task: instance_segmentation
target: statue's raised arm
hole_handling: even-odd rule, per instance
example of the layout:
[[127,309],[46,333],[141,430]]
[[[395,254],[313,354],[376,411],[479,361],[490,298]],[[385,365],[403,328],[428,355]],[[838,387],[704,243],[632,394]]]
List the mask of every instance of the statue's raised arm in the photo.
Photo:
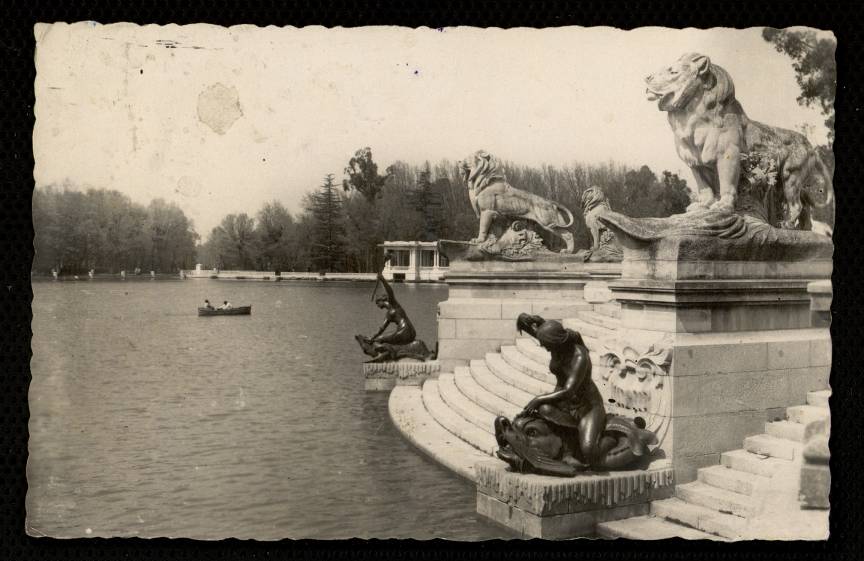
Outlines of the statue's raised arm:
[[[396,299],[394,291],[380,271],[377,275],[377,281],[383,285],[386,295],[380,295],[375,298],[376,305],[385,311],[385,322],[372,338],[361,335],[354,336],[365,353],[373,358],[369,362],[380,362],[402,358],[412,358],[420,360],[428,360],[435,357],[436,352],[430,352],[424,343],[416,339],[416,331],[404,310]],[[394,324],[397,328],[388,334],[384,333],[390,324]]]
[[388,301],[392,307],[401,309],[401,307],[396,300],[394,292],[381,271],[377,275],[378,280],[380,281],[386,292]]

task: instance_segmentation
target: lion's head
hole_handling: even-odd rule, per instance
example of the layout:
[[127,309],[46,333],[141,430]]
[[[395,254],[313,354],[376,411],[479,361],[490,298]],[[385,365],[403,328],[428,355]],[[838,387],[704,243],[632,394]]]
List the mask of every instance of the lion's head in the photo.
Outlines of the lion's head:
[[490,184],[499,181],[506,181],[505,175],[494,156],[482,150],[481,149],[465,160],[459,163],[459,168],[462,178],[470,189],[478,192]]
[[683,109],[693,100],[702,95],[709,95],[712,99],[708,100],[707,106],[711,109],[711,103],[722,104],[734,97],[734,85],[730,76],[724,69],[711,63],[709,57],[695,53],[686,53],[670,66],[661,69],[646,78],[646,95],[649,101],[658,101],[658,108],[662,111],[675,111]]
[[582,193],[581,200],[581,205],[583,212],[588,212],[599,206],[609,207],[608,199],[603,190],[597,186],[590,186]]

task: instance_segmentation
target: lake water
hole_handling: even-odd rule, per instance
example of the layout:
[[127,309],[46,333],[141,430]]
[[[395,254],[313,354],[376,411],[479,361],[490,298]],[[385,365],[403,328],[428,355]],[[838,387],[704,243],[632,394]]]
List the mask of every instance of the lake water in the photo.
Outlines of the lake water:
[[[183,281],[120,281],[34,282],[30,440],[28,469],[27,524],[32,534],[62,537],[111,536],[278,539],[283,538],[443,538],[467,540],[507,537],[507,533],[476,515],[474,487],[421,455],[399,436],[387,413],[387,393],[365,393],[360,364],[364,358],[352,337],[356,333],[373,334],[382,321],[382,313],[370,300],[372,283],[290,283],[191,280]],[[437,303],[446,298],[446,287],[435,285],[395,285],[397,296],[414,322],[420,338],[434,346]],[[252,316],[197,318],[196,307],[203,299],[253,305]]]

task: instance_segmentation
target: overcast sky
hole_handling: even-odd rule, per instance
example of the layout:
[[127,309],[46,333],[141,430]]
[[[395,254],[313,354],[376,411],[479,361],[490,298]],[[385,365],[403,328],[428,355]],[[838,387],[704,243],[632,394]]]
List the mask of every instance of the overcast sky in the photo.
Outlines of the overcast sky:
[[255,213],[265,201],[275,199],[298,211],[304,193],[316,187],[327,172],[341,179],[343,168],[356,149],[369,145],[381,169],[394,161],[459,160],[480,147],[502,158],[526,164],[614,161],[676,171],[693,181],[676,155],[665,115],[644,98],[644,77],[689,51],[701,52],[732,73],[738,99],[752,119],[793,129],[805,123],[816,126],[810,140],[824,142],[826,133],[820,113],[797,105],[798,90],[790,60],[761,39],[760,30],[673,30],[650,27],[626,32],[610,28],[502,29],[446,28],[441,30],[382,27],[348,29],[251,27],[102,25],[85,23],[37,26],[36,125],[34,135],[36,185],[63,184],[117,189],[144,204],[157,197],[179,203],[204,237],[229,212]]

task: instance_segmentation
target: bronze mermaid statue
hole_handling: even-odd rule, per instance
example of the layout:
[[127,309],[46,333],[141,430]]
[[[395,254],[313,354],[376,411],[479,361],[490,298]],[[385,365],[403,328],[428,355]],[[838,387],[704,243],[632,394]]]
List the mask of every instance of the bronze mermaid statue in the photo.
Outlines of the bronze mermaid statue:
[[[376,305],[385,311],[385,321],[373,337],[367,337],[357,334],[355,338],[365,354],[371,356],[369,363],[377,362],[394,361],[403,358],[411,358],[424,361],[435,358],[436,353],[430,351],[422,340],[416,340],[416,331],[405,311],[397,300],[393,290],[380,271],[377,275],[377,281],[383,285],[386,294],[380,295],[375,299]],[[391,324],[396,326],[395,331],[385,334],[385,332]]]
[[560,322],[522,313],[517,320],[517,330],[531,334],[551,355],[549,367],[557,382],[554,391],[533,398],[512,421],[501,415],[493,423],[499,448],[495,454],[518,472],[560,476],[573,476],[588,470],[616,470],[647,466],[651,456],[649,445],[658,443],[655,434],[645,429],[645,421],[640,418],[632,419],[606,413],[602,396],[591,376],[592,367],[589,352],[578,332],[564,328]]

